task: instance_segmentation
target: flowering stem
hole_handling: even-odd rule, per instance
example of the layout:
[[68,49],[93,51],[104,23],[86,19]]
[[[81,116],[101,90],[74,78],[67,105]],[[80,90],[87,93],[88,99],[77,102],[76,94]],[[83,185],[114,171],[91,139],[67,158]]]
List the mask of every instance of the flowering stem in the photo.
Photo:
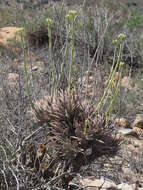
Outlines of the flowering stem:
[[55,82],[54,68],[54,63],[52,51],[52,39],[51,35],[50,22],[48,22],[48,32],[49,44],[49,48],[50,60],[50,64],[52,77],[52,81],[53,87]]
[[64,64],[64,59],[67,53],[68,47],[68,33],[69,35],[68,30],[68,26],[67,28],[67,32],[66,37],[65,48],[63,61],[61,65],[61,68],[59,76],[59,80],[60,82],[61,78],[63,72]]
[[24,66],[25,80],[25,86],[27,93],[28,98],[31,106],[33,110],[37,111],[36,110],[35,107],[32,101],[32,99],[30,95],[30,91],[28,83],[28,79],[27,64],[25,50],[25,44],[24,46],[25,42],[24,41],[22,32],[20,32],[21,41],[22,49],[22,53],[24,61]]
[[108,84],[111,78],[115,64],[116,57],[117,43],[115,43],[114,53],[112,66],[110,70],[110,73],[107,83]]
[[115,90],[115,94],[112,99],[107,109],[106,110],[105,115],[106,117],[109,116],[112,110],[113,105],[118,96],[118,92],[121,82],[123,71],[123,66],[121,66],[121,69],[118,82]]
[[73,65],[73,61],[74,49],[74,17],[72,14],[72,31],[71,38],[72,36],[71,49],[70,64],[69,74],[68,87],[68,91],[69,97],[71,93],[71,89],[72,77]]
[[[94,112],[93,113],[94,115],[99,111],[102,106],[105,99],[108,93],[108,91],[111,86],[112,85],[114,76],[117,69],[119,65],[121,55],[122,51],[122,47],[123,43],[122,39],[120,39],[120,45],[119,54],[118,55],[116,64],[114,70],[113,69],[113,68],[111,68],[111,72],[109,76],[107,87],[105,88],[104,93]],[[114,68],[115,60],[115,54],[113,60],[113,65],[112,65]],[[116,50],[116,48],[114,49]],[[116,51],[114,52],[116,53]]]

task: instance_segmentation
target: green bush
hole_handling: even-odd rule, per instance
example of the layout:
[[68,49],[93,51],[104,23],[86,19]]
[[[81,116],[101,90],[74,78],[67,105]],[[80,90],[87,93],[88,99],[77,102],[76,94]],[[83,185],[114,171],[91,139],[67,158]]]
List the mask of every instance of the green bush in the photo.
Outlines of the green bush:
[[127,23],[128,26],[131,27],[143,27],[143,17],[140,12],[136,9],[134,9],[131,11],[131,15]]

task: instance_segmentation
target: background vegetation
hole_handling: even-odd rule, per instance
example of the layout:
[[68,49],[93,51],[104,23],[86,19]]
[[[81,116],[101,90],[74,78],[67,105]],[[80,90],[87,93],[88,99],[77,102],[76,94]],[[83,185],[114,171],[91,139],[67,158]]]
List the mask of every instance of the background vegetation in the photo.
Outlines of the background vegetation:
[[[143,27],[143,16],[141,11],[136,4],[108,1],[79,1],[78,3],[73,1],[50,1],[42,0],[36,1],[16,0],[14,3],[10,1],[0,1],[0,28],[16,26],[17,27],[24,27],[23,39],[24,37],[23,50],[20,40],[16,38],[10,39],[8,46],[0,42],[0,80],[1,78],[0,90],[0,189],[59,189],[76,189],[76,184],[73,188],[70,183],[73,179],[75,185],[78,173],[83,176],[94,174],[97,178],[103,174],[119,183],[123,182],[123,177],[120,171],[121,164],[118,168],[115,162],[109,162],[109,158],[114,158],[118,153],[120,140],[116,138],[116,128],[112,116],[125,116],[133,120],[137,113],[142,113],[143,107],[141,104],[142,98],[142,71],[143,37],[141,32]],[[116,81],[112,75],[115,68],[115,72],[122,74],[121,78],[127,76],[134,81],[135,86],[130,89],[127,87],[122,90],[120,78]],[[65,19],[65,17],[71,9],[77,11],[74,21],[74,47],[72,50],[73,40],[71,19]],[[30,91],[28,95],[25,86],[25,65],[28,78],[28,88]],[[101,101],[109,83],[106,82],[112,78],[112,81],[105,98],[103,102]],[[109,166],[114,170],[112,172],[105,170],[104,163],[108,161]],[[47,17],[53,21],[50,23],[51,39],[48,29]],[[126,36],[121,43],[118,37],[122,32]],[[36,108],[33,110],[29,101],[29,96]],[[111,104],[110,114],[104,115]],[[72,76],[70,84],[70,77],[71,61],[72,63]],[[125,62],[123,71],[120,62]],[[93,165],[93,160],[102,164]],[[69,84],[71,85],[69,94],[67,91]],[[100,109],[96,109],[100,102],[101,104]],[[134,170],[138,167],[135,163]],[[120,44],[123,45],[120,51]],[[116,69],[117,62],[119,64]]]

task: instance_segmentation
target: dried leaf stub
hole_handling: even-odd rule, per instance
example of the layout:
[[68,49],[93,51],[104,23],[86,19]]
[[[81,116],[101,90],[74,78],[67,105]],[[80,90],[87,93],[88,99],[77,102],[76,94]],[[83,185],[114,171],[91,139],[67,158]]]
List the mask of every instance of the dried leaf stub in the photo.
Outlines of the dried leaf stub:
[[21,162],[26,168],[29,167],[27,168],[39,169],[40,164],[42,161],[45,155],[46,150],[46,146],[43,144],[38,144],[36,147],[36,144],[28,144],[24,146],[19,149],[16,152],[15,165],[17,161]]
[[36,153],[36,158],[40,159],[41,160],[42,160],[45,154],[46,150],[46,146],[43,144],[39,144],[38,146],[37,155]]

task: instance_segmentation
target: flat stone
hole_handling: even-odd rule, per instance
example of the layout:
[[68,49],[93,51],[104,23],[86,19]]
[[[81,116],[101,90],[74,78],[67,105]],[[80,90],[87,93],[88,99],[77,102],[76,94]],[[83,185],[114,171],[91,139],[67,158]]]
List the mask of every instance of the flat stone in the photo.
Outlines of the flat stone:
[[125,167],[122,167],[122,172],[123,170],[124,175],[133,175],[133,171],[129,168]]
[[127,148],[129,151],[134,152],[136,148],[135,147],[133,143],[133,141],[131,145],[130,143]]
[[121,87],[123,87],[128,89],[132,89],[135,85],[134,81],[130,78],[131,77],[126,76],[124,78],[123,76],[121,83]]
[[132,142],[132,143],[134,146],[135,147],[143,147],[143,141],[142,140],[134,139]]
[[17,33],[16,35],[16,31],[20,28],[16,27],[2,27],[4,28],[0,28],[0,44],[1,42],[4,46],[8,46],[10,38],[11,39],[17,38],[16,39],[16,40],[20,40],[20,37]]
[[35,67],[32,67],[32,71],[37,71],[39,68],[37,66],[33,66]]
[[142,135],[143,137],[143,129],[136,127],[134,127],[133,130],[137,135],[141,137]]
[[45,62],[39,61],[35,61],[37,62],[33,62],[32,65],[32,71],[44,71],[45,66],[44,63]]
[[122,190],[136,190],[137,189],[136,184],[129,184],[131,185],[124,183],[117,185],[118,188]]
[[143,114],[138,114],[136,117],[136,118],[132,125],[132,128],[136,128],[134,127],[139,128],[143,129]]
[[14,73],[9,73],[8,76],[8,83],[11,87],[15,87],[18,81],[19,75],[20,74]]
[[85,178],[81,180],[80,181],[80,182],[84,188],[86,186],[88,187],[89,185],[90,189],[91,190],[99,189],[100,188],[101,190],[105,189],[104,190],[112,187],[116,188],[118,186],[111,180],[110,180],[103,178],[99,179],[95,179],[95,177],[91,178]]
[[128,128],[121,128],[121,130],[120,128],[118,132],[122,134],[128,136],[126,135],[137,136],[136,132],[132,129]]

